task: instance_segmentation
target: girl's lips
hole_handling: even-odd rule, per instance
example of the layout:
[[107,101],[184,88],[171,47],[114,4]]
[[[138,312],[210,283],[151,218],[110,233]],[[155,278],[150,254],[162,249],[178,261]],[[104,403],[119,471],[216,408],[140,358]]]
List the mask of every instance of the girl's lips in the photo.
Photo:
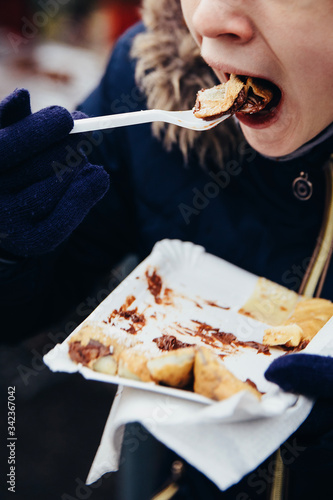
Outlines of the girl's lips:
[[282,98],[276,107],[272,107],[269,111],[265,110],[254,114],[250,114],[236,113],[235,115],[240,122],[245,125],[249,127],[258,129],[265,128],[270,126],[278,120],[280,113],[282,105]]

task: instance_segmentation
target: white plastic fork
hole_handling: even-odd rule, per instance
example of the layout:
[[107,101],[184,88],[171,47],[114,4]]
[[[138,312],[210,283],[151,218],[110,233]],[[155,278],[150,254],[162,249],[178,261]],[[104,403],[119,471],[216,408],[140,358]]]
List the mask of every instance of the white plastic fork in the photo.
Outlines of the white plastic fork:
[[70,133],[78,133],[133,125],[158,121],[165,122],[189,129],[200,131],[209,130],[232,115],[225,115],[219,118],[213,119],[209,121],[194,117],[193,110],[179,111],[169,111],[153,109],[112,115],[111,115],[74,120],[74,126]]

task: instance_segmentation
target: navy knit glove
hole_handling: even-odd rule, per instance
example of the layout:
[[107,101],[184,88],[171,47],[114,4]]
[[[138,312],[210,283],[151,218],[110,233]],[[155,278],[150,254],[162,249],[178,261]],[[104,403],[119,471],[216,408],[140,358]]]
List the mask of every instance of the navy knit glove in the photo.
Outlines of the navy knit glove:
[[265,376],[268,380],[277,384],[285,391],[301,394],[312,397],[319,398],[333,398],[333,357],[325,357],[317,355],[305,354],[300,353],[283,356],[273,361],[267,370]]
[[325,443],[325,449],[330,451],[330,458],[333,468],[333,444],[332,440],[333,436],[333,357],[326,357],[317,355],[305,354],[300,353],[283,356],[273,361],[265,373],[266,378],[270,381],[278,384],[283,390],[315,398],[316,402],[309,416],[297,431],[296,435],[308,439],[314,439],[325,440],[324,435],[328,433],[332,434],[330,438],[330,444]]
[[314,406],[308,417],[298,429],[281,448],[281,456],[286,468],[287,482],[289,486],[289,498],[306,500],[315,498],[322,499],[331,498],[332,488],[333,454],[333,357],[327,357],[302,353],[283,356],[273,361],[265,374],[267,379],[278,384],[284,390],[316,398]]
[[[102,167],[90,164],[82,150],[92,149],[88,135],[76,134],[68,135],[73,126],[73,117],[65,108],[54,106],[46,108],[36,113],[31,113],[29,92],[24,89],[18,89],[0,103],[0,248],[16,256],[37,256],[51,251],[64,241],[81,222],[95,203],[102,198],[109,186],[109,177]],[[84,117],[83,113],[73,113],[74,118]]]

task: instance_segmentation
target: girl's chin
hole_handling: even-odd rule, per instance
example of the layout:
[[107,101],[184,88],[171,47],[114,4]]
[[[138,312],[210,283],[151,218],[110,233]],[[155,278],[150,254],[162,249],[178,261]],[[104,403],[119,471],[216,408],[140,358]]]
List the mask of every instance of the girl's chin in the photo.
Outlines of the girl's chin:
[[246,139],[253,148],[260,153],[269,156],[281,156],[289,153],[291,144],[289,144],[291,138],[289,132],[292,127],[291,118],[290,114],[284,112],[285,108],[285,97],[280,97],[264,109],[257,113],[252,114],[236,113],[236,117],[239,122]]
[[286,137],[283,135],[279,140],[279,134],[277,134],[272,130],[267,131],[250,128],[241,124],[241,128],[246,140],[253,149],[264,156],[275,157],[281,157],[290,154],[301,146],[301,144],[295,144],[294,141],[290,141],[291,137],[290,136]]
[[297,124],[292,120],[290,114],[284,115],[280,106],[267,113],[258,113],[251,115],[247,115],[239,113],[236,115],[241,127],[243,133],[247,141],[251,147],[261,154],[273,157],[279,157],[287,155],[299,148],[302,144],[302,140],[297,140],[297,135],[295,132],[297,128]]

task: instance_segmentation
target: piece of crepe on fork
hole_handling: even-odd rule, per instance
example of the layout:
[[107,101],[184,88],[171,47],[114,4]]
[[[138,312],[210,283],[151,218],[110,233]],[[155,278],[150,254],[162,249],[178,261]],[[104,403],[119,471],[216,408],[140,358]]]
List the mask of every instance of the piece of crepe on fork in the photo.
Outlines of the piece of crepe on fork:
[[208,89],[202,89],[197,94],[194,110],[194,114],[197,118],[208,119],[218,118],[226,114],[242,113],[247,114],[254,114],[264,109],[271,101],[273,97],[273,92],[258,79],[250,77],[240,77],[231,73],[229,80],[225,83],[220,84]]

